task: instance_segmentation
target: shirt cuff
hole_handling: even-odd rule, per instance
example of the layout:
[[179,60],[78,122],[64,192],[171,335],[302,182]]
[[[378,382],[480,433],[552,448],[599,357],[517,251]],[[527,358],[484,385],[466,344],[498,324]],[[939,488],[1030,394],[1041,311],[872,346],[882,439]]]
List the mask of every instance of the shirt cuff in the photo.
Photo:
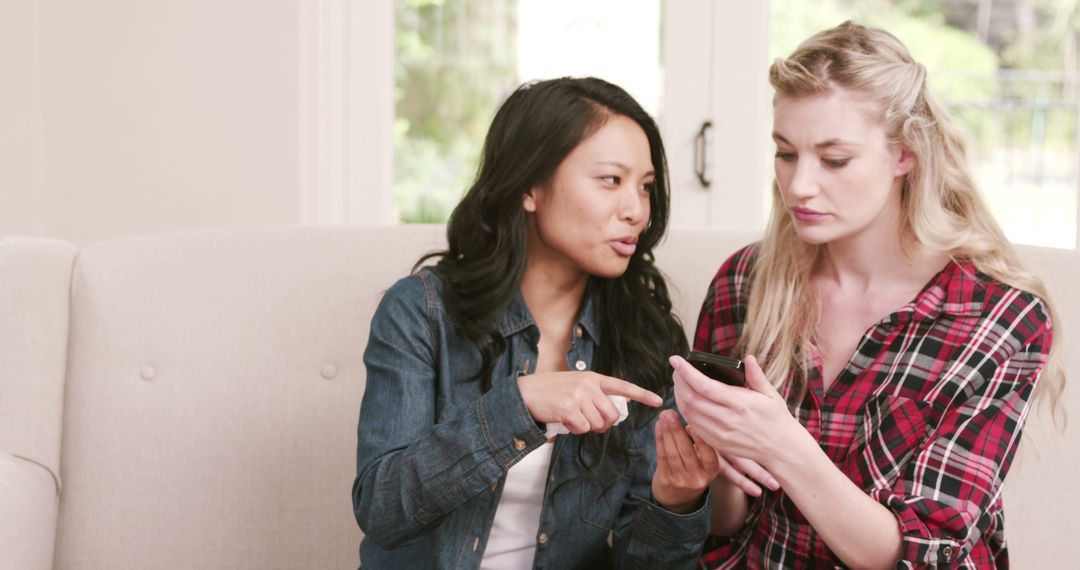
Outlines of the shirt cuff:
[[525,404],[516,381],[499,383],[480,398],[477,404],[477,413],[484,440],[498,462],[505,470],[528,453],[546,443],[546,436],[534,420]]
[[[962,544],[955,540],[934,534],[915,508],[909,502],[913,497],[898,494],[886,489],[878,489],[870,492],[871,497],[892,511],[896,517],[902,536],[902,551],[901,558],[897,565],[898,568],[912,568],[923,565],[931,565],[948,566],[964,555]],[[917,500],[925,500],[919,497],[913,498]]]
[[646,541],[651,544],[703,544],[709,534],[711,522],[711,490],[706,488],[699,508],[686,514],[675,513],[666,509],[653,501],[637,497],[641,504],[634,518],[634,523],[639,529],[647,531],[638,535],[647,537]]

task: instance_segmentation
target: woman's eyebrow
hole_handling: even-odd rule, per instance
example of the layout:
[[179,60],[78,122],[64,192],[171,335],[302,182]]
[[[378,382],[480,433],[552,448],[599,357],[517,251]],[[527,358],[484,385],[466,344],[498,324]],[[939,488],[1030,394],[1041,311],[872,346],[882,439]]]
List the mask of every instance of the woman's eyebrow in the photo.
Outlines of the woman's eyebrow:
[[[841,146],[855,147],[860,146],[856,143],[837,138],[833,138],[814,144],[814,148],[827,148]],[[774,140],[790,145],[792,144],[779,133],[774,131],[772,134]]]
[[[632,172],[632,168],[624,163],[617,160],[602,160],[594,163],[596,165],[609,166],[613,166],[621,170],[622,172],[627,173]],[[644,176],[655,175],[655,171],[652,168],[644,172]]]

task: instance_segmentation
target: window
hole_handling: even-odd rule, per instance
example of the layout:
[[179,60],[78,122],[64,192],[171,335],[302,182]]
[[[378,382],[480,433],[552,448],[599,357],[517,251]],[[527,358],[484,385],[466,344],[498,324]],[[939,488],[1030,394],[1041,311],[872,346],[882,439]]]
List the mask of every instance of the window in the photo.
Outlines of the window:
[[662,8],[660,0],[604,1],[542,0],[395,0],[395,38],[394,207],[397,222],[443,222],[473,178],[484,136],[496,108],[510,91],[524,81],[570,75],[596,75],[618,84],[631,93],[655,117],[662,103],[662,72],[660,56]]

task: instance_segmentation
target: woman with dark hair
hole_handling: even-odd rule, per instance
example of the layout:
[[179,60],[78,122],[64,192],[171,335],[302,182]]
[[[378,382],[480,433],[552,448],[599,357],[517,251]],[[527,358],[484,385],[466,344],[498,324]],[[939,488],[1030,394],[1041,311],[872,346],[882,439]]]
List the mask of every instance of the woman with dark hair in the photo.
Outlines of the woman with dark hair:
[[374,315],[366,351],[367,383],[360,414],[357,474],[353,487],[354,514],[365,535],[359,550],[364,568],[695,568],[709,527],[708,483],[718,472],[717,454],[704,444],[693,445],[674,411],[668,354],[685,352],[687,343],[651,253],[666,229],[669,201],[664,150],[656,124],[624,90],[596,78],[564,78],[523,85],[499,109],[488,132],[476,181],[450,216],[447,250],[422,257],[415,272],[389,289]]

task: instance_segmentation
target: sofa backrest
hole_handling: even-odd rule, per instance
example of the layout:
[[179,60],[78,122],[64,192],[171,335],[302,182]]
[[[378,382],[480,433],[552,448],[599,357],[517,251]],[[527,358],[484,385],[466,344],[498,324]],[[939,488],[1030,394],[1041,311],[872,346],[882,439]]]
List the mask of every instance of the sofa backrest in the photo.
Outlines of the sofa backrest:
[[[364,382],[362,356],[371,315],[383,291],[407,272],[418,256],[444,244],[442,226],[403,226],[377,228],[204,230],[100,242],[79,250],[57,243],[48,270],[32,267],[39,283],[13,292],[8,241],[0,242],[0,312],[29,320],[51,314],[45,338],[67,338],[66,392],[59,397],[65,374],[17,359],[40,341],[25,341],[21,350],[7,348],[27,330],[24,322],[0,322],[0,413],[13,389],[20,401],[34,401],[21,383],[53,387],[54,411],[0,417],[0,453],[15,449],[4,436],[12,426],[24,433],[39,420],[57,425],[63,408],[63,444],[58,473],[63,484],[53,567],[61,569],[355,568],[360,535],[350,511],[349,491],[354,473],[356,420]],[[1008,535],[1017,567],[1060,567],[1071,563],[1080,526],[1069,510],[1080,497],[1070,478],[1080,466],[1080,432],[1071,427],[1062,435],[1050,435],[1045,413],[1039,413],[1007,485]],[[691,332],[709,280],[726,256],[755,237],[711,230],[677,229],[657,251],[658,263],[669,277],[675,307]],[[1079,352],[1080,298],[1072,286],[1080,273],[1079,253],[1029,248],[1022,252],[1034,270],[1045,276],[1062,315],[1065,353]],[[35,358],[63,363],[63,340]],[[34,459],[51,486],[48,445]],[[51,307],[42,312],[10,299],[20,296]],[[41,507],[55,517],[55,490],[38,483],[54,501]],[[10,567],[24,569],[50,568],[39,553],[36,563]],[[1065,408],[1080,411],[1080,400],[1070,391]],[[70,278],[70,335],[65,319]],[[1072,378],[1080,374],[1073,358]],[[10,519],[0,507],[0,522]]]
[[413,228],[236,230],[183,232],[91,244],[80,252],[72,281],[70,358],[67,381],[62,472],[65,488],[61,503],[56,562],[61,570],[251,568],[355,568],[360,534],[352,515],[349,496],[355,465],[355,430],[364,377],[361,358],[370,317],[382,291],[408,271],[417,254],[440,244],[442,228]]

